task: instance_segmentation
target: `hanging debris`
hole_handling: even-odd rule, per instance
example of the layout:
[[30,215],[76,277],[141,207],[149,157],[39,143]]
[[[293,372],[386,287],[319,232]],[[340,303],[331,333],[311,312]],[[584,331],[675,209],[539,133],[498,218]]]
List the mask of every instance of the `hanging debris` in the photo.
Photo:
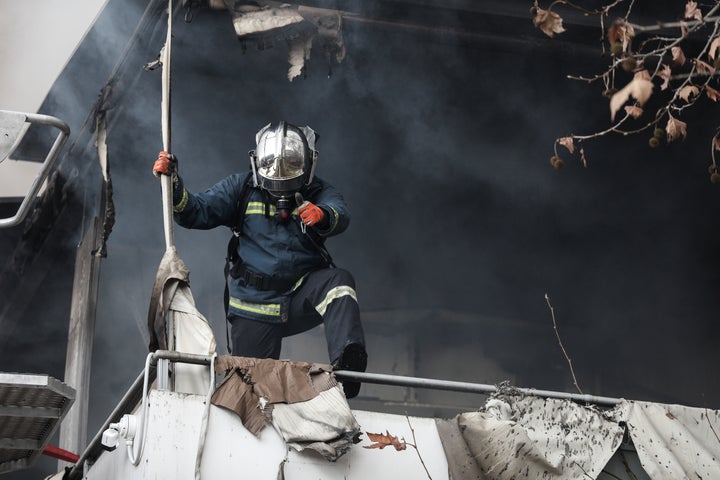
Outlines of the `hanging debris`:
[[226,8],[232,15],[234,29],[241,42],[254,42],[258,49],[270,48],[279,42],[286,42],[289,48],[288,59],[289,64],[288,77],[290,81],[304,73],[306,60],[309,60],[314,39],[318,37],[327,62],[330,75],[332,60],[340,64],[345,57],[345,48],[342,30],[342,17],[339,11],[286,4],[270,1],[247,2],[240,0],[224,0],[223,6],[217,1],[210,3],[213,8]]

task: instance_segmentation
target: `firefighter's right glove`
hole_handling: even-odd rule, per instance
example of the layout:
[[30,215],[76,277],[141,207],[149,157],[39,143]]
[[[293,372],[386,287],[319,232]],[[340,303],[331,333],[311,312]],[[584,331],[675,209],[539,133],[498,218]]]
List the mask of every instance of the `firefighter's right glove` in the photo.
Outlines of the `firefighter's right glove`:
[[298,209],[298,213],[302,220],[305,225],[310,226],[322,223],[325,217],[325,214],[321,208],[314,204],[306,201]]
[[178,164],[177,159],[174,155],[164,151],[160,151],[158,157],[158,158],[155,162],[153,168],[153,174],[158,178],[162,175],[172,175],[173,173],[177,173],[178,168]]

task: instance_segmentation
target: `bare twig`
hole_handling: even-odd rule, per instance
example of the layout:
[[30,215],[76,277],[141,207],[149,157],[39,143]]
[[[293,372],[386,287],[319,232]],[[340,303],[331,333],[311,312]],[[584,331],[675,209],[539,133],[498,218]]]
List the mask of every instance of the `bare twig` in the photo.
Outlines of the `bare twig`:
[[583,393],[578,384],[574,371],[572,364],[572,361],[568,355],[564,347],[560,337],[555,316],[554,309],[550,302],[549,296],[545,293],[545,298],[551,314],[553,324],[553,328],[557,339],[563,354],[569,366],[574,385],[581,394]]
[[417,446],[417,442],[415,434],[414,429],[411,424],[410,420],[408,416],[405,416],[412,434],[413,440],[412,444],[406,442],[407,445],[412,446],[415,450],[417,455],[429,479],[432,480],[432,478],[427,468],[426,464],[425,464]]
[[683,26],[690,27],[701,25],[708,22],[714,22],[720,19],[720,17],[710,16],[706,16],[703,20],[687,21],[665,22],[659,22],[655,25],[649,25],[645,26],[632,24],[633,28],[638,32],[647,32],[675,28],[679,28]]

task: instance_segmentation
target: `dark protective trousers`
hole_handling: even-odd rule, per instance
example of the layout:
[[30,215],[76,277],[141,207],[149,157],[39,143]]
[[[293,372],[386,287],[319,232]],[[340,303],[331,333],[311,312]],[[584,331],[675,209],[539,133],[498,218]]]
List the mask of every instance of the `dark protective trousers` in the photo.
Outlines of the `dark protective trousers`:
[[335,363],[340,356],[345,346],[352,343],[365,344],[357,300],[355,294],[355,281],[348,271],[337,268],[325,268],[309,274],[299,289],[293,293],[289,304],[288,321],[283,323],[275,323],[253,320],[231,315],[232,354],[236,356],[279,359],[281,348],[282,338],[303,332],[324,323],[328,354],[331,363]]

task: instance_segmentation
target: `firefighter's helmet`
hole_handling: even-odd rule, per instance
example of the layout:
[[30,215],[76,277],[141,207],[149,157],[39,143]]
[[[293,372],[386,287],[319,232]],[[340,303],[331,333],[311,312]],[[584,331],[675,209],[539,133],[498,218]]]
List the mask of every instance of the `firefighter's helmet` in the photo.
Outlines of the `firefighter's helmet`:
[[298,127],[281,120],[277,125],[268,124],[256,133],[256,149],[251,152],[251,163],[255,185],[266,190],[275,197],[287,197],[291,196],[305,185],[310,184],[313,179],[317,157],[317,152],[315,146],[318,136],[310,127]]

